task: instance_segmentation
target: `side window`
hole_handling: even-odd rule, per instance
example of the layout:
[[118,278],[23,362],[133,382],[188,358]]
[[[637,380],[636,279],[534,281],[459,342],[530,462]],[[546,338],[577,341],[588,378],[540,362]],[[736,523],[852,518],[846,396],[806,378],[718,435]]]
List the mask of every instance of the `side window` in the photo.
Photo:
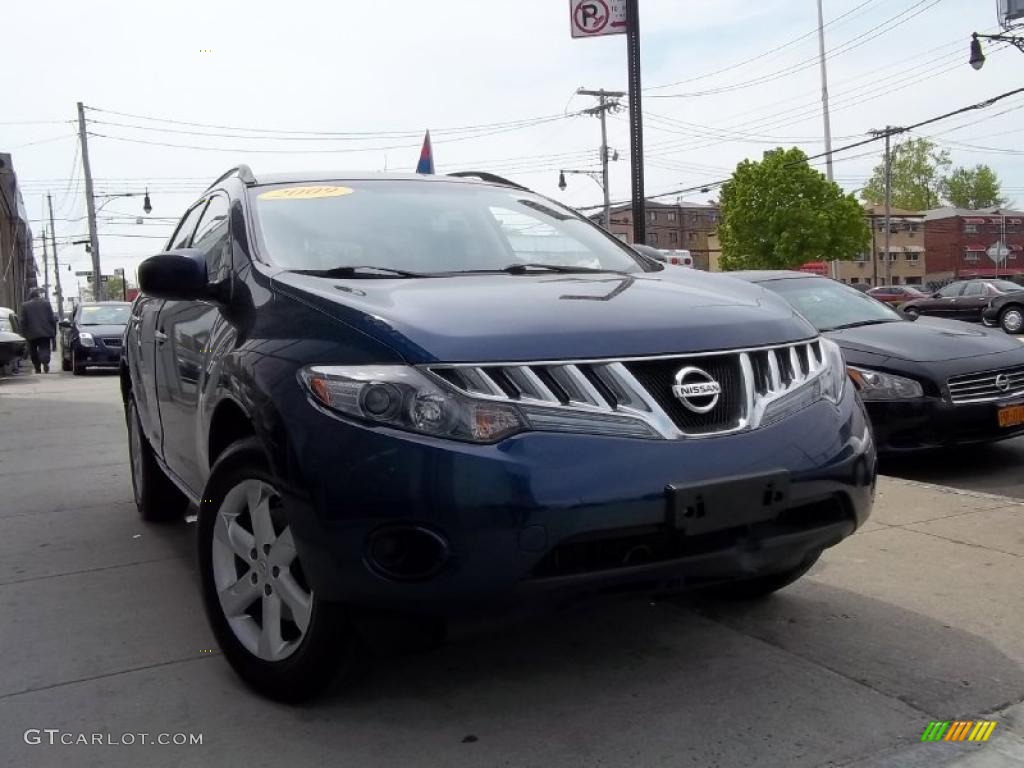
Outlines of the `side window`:
[[197,223],[206,202],[205,197],[186,213],[174,234],[170,240],[168,246],[169,250],[184,248],[188,247]]
[[980,283],[975,282],[967,284],[963,294],[965,296],[978,296],[982,295],[984,291],[984,286]]
[[964,287],[964,283],[953,283],[946,286],[939,291],[939,294],[943,297],[954,297],[959,296]]
[[229,200],[224,194],[218,194],[211,197],[196,229],[192,242],[192,247],[203,252],[206,258],[209,281],[216,282],[226,277],[231,265],[229,226]]

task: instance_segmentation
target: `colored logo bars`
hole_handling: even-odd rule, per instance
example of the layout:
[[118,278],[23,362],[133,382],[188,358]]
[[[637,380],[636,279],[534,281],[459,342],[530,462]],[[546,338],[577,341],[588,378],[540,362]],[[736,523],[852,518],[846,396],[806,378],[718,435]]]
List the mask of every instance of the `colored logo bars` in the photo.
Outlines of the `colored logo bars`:
[[952,741],[964,741],[983,742],[988,740],[996,725],[996,721],[931,721],[925,729],[921,737],[921,742]]

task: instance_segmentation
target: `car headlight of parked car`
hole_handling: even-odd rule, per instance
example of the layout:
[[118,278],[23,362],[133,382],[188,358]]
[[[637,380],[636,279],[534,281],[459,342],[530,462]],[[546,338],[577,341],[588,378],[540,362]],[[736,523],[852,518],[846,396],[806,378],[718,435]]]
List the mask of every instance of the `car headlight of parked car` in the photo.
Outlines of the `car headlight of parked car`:
[[528,428],[527,424],[517,408],[510,405],[474,399],[444,388],[413,367],[398,365],[367,365],[363,366],[314,366],[302,370],[300,376],[315,400],[331,410],[367,421],[422,434],[482,443],[493,442]]
[[923,397],[923,389],[920,383],[912,379],[869,369],[852,366],[848,366],[847,370],[860,391],[861,397],[865,400],[901,400],[919,398]]
[[798,384],[789,392],[773,396],[767,405],[758,426],[766,426],[789,416],[798,411],[823,399],[837,405],[842,399],[845,389],[847,375],[845,362],[841,348],[835,342],[821,337],[819,342],[822,355],[821,364],[804,382]]
[[95,343],[94,338],[92,334],[85,332],[79,333],[78,340],[79,344],[84,347],[94,347]]

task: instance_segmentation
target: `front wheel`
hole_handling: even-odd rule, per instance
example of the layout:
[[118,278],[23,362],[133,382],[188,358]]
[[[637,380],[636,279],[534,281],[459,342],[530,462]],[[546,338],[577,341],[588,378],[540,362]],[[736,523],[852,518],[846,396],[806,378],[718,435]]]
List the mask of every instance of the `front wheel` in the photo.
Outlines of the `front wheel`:
[[74,349],[72,349],[70,367],[73,375],[80,375],[84,374],[85,367],[77,362],[77,357],[75,353]]
[[1007,334],[1019,334],[1024,328],[1024,310],[1016,306],[1010,307],[1003,310],[1000,316],[1000,326]]
[[821,554],[819,550],[810,555],[796,567],[786,570],[748,579],[716,585],[709,590],[710,594],[716,597],[741,600],[762,598],[793,583],[803,576],[818,560]]
[[202,591],[207,617],[226,659],[249,686],[272,699],[295,702],[307,699],[323,690],[341,671],[350,668],[356,643],[354,630],[341,606],[318,599],[305,575],[276,483],[257,441],[250,439],[237,442],[225,452],[214,467],[200,506],[198,540]]

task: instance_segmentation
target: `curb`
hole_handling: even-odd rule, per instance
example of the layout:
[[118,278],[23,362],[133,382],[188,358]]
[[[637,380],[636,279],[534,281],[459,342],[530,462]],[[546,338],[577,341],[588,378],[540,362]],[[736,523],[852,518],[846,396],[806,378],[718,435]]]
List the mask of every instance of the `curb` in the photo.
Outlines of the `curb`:
[[1009,496],[965,489],[913,480],[909,480],[887,475],[879,475],[887,481],[915,487],[943,494],[950,494],[999,502],[1005,505],[1024,506],[1024,500]]

